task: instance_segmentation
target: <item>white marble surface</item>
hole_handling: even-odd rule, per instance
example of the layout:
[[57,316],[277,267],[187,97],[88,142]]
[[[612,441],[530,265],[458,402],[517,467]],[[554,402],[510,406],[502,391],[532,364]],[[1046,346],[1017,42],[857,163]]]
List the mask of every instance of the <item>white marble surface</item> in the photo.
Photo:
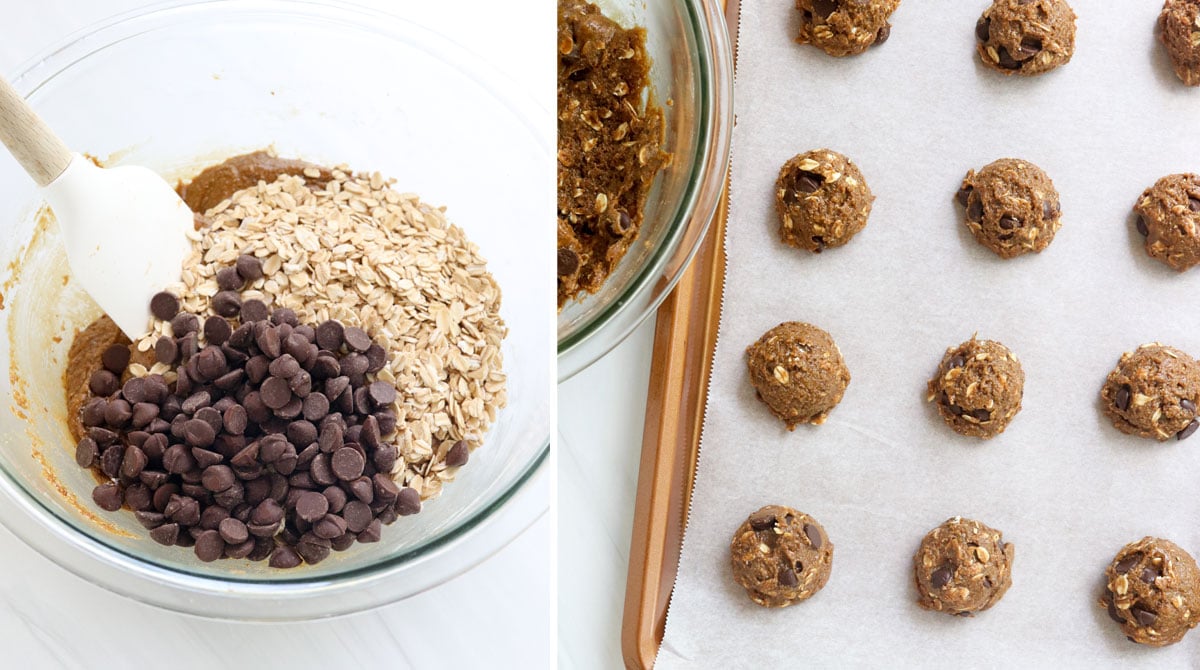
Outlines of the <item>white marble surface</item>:
[[[201,620],[158,610],[112,594],[59,569],[0,527],[0,646],[4,651],[0,667],[28,669],[52,668],[145,667],[170,659],[172,667],[206,669],[244,663],[266,668],[435,668],[535,668],[552,666],[551,521],[546,515],[505,549],[467,574],[414,598],[374,611],[330,621],[298,624],[253,625]],[[524,21],[519,29],[528,32],[528,16],[538,16],[549,42],[553,24],[552,0],[524,0],[516,5],[480,0],[429,2],[425,0],[365,0],[360,3],[399,14],[442,33],[478,53],[488,55],[491,63],[552,110],[553,72],[538,41],[514,47],[504,44],[507,23]],[[4,0],[0,8],[0,73],[12,74],[20,64],[65,36],[107,16],[151,4],[142,0],[44,0],[34,3]],[[549,478],[542,477],[538,489],[550,500]]]
[[558,406],[558,657],[560,669],[621,668],[620,632],[655,324],[653,316],[612,352],[559,387]]

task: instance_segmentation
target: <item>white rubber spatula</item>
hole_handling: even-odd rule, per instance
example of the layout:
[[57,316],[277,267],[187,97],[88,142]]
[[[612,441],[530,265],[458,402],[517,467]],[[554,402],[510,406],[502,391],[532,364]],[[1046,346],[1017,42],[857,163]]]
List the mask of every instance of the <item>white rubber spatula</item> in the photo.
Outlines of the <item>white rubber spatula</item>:
[[69,149],[4,79],[0,77],[0,140],[40,187],[61,228],[72,275],[127,336],[134,339],[148,332],[150,301],[153,295],[180,279],[182,264],[191,246],[185,234],[193,225],[193,214],[164,179],[149,169],[132,165],[105,169]]

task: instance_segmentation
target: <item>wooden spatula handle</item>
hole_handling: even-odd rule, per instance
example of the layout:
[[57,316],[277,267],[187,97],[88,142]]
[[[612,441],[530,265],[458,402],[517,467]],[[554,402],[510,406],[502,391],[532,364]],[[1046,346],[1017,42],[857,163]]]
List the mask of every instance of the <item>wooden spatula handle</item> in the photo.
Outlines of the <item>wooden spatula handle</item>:
[[41,186],[45,186],[55,180],[66,169],[72,158],[71,152],[62,141],[28,105],[6,80],[0,77],[0,139],[30,176]]

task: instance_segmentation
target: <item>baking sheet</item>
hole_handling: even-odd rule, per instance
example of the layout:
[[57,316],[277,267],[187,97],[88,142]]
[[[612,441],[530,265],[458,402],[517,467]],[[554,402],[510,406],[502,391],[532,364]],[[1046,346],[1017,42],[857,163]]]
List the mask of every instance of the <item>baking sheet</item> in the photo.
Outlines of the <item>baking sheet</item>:
[[[890,42],[859,57],[838,60],[792,42],[798,18],[791,2],[749,2],[742,5],[725,297],[691,513],[658,667],[1200,667],[1200,631],[1172,647],[1157,649],[1130,644],[1098,604],[1104,568],[1121,545],[1150,534],[1165,537],[1200,553],[1200,439],[1159,444],[1119,434],[1099,412],[1098,389],[1122,352],[1156,339],[1200,355],[1200,269],[1180,275],[1144,255],[1129,210],[1141,191],[1166,173],[1200,171],[1200,91],[1181,86],[1153,34],[1160,3],[1140,0],[1074,0],[1079,15],[1076,56],[1067,66],[1039,78],[1005,78],[976,63],[972,31],[986,1],[907,1],[895,12]],[[836,546],[831,582],[811,600],[781,611],[755,606],[729,576],[730,534],[749,513],[769,502],[790,505],[818,517]],[[807,320],[832,332],[854,378],[826,425],[788,431],[756,400],[745,371],[744,348],[781,320]],[[780,244],[771,200],[778,167],[795,154],[818,146],[840,150],[858,164],[877,198],[868,226],[850,245],[815,256]],[[1005,156],[1029,159],[1048,171],[1062,196],[1063,228],[1045,253],[1003,261],[973,241],[952,198],[965,172]],[[1012,588],[998,605],[972,619],[918,609],[910,559],[924,533],[954,514],[976,518],[1001,530],[1016,549]],[[987,443],[955,435],[925,402],[924,386],[945,349],[976,333],[1005,343],[1020,356],[1027,376],[1023,409],[1005,433]]]

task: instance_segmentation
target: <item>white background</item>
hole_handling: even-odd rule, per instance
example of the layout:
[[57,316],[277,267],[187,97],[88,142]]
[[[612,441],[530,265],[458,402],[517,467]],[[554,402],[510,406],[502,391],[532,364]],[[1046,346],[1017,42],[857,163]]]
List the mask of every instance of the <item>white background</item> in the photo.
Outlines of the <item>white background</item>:
[[[213,668],[244,664],[264,668],[547,667],[552,664],[550,577],[551,521],[545,516],[500,553],[463,576],[423,594],[379,610],[330,621],[300,624],[255,625],[201,620],[158,610],[111,594],[55,566],[0,527],[0,646],[4,651],[0,667],[41,668],[143,667],[166,662],[177,668]],[[547,57],[554,21],[550,0],[522,0],[518,4],[476,0],[437,2],[417,0],[362,0],[360,4],[388,11],[435,30],[484,57],[548,110],[553,109],[553,66]],[[142,0],[0,0],[0,73],[11,76],[22,63],[68,35],[108,16],[153,4]]]

